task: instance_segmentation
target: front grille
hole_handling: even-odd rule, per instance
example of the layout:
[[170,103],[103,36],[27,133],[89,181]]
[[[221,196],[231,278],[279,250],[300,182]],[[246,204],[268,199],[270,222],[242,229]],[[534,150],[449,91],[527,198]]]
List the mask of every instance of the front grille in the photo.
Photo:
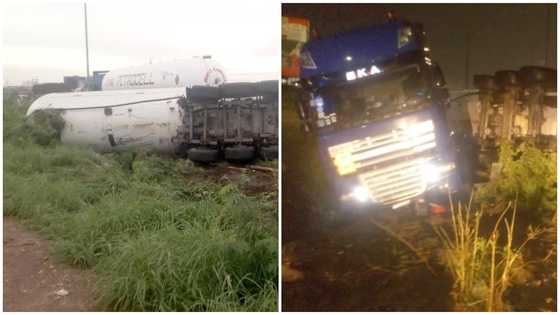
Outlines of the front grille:
[[404,202],[421,194],[426,190],[427,186],[424,174],[425,165],[434,159],[433,150],[436,146],[436,141],[433,123],[430,119],[396,129],[388,133],[373,137],[369,137],[342,144],[332,148],[334,152],[344,150],[345,154],[349,155],[361,184],[368,189],[371,197],[374,201],[382,204],[391,205]]

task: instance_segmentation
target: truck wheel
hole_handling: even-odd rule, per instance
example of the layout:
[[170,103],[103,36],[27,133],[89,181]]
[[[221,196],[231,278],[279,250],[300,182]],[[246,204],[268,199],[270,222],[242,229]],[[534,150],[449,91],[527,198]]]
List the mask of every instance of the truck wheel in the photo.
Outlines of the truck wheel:
[[475,75],[474,78],[474,85],[477,89],[484,90],[494,90],[496,87],[495,81],[493,76],[487,75]]
[[518,73],[516,71],[508,70],[505,70],[501,71],[497,71],[494,76],[496,84],[499,88],[503,88],[508,87],[517,86],[519,83]]
[[231,98],[252,97],[258,95],[257,91],[256,84],[252,83],[245,83],[239,82],[241,83],[227,83],[221,86],[220,88],[222,92],[222,96],[225,98]]
[[552,79],[550,74],[551,70],[547,68],[535,66],[525,66],[520,69],[519,72],[520,79],[523,85],[527,87],[533,85],[545,83],[548,80]]
[[194,162],[203,163],[210,163],[215,162],[219,159],[218,158],[219,151],[216,149],[197,147],[198,148],[193,148],[189,149],[187,155],[190,160]]
[[504,102],[504,93],[499,91],[494,91],[493,95],[492,93],[493,98],[492,100],[493,104],[503,104]]
[[241,145],[236,145],[238,146],[228,147],[225,148],[225,159],[232,162],[239,162],[239,163],[251,161],[255,156],[255,151],[253,147],[249,146]]
[[187,98],[191,101],[195,103],[210,103],[215,104],[220,97],[220,89],[215,87],[203,86],[194,86],[187,90]]
[[264,147],[261,147],[261,155],[262,159],[267,160],[273,160],[278,158],[278,146],[268,146]]

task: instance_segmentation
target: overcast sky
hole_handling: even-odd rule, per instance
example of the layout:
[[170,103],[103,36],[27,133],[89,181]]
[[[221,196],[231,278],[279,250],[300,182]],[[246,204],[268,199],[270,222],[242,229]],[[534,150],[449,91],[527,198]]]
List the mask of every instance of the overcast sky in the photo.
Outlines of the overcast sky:
[[[87,3],[89,36],[90,71],[111,69],[160,61],[189,58],[193,56],[210,55],[224,66],[229,80],[242,79],[253,80],[278,78],[280,69],[280,6],[272,1],[193,1],[171,2],[164,1],[132,2],[91,2]],[[41,82],[61,82],[63,75],[85,75],[84,15],[82,2],[50,3],[15,3],[3,5],[3,66],[4,84],[15,85],[35,77]]]

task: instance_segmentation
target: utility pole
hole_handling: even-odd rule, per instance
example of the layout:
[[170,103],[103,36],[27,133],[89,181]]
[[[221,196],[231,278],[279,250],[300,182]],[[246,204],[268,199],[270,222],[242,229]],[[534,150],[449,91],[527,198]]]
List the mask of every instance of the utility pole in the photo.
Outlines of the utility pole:
[[87,5],[84,1],[84,11],[85,31],[85,38],[86,58],[86,90],[89,90],[89,57],[88,38],[88,34],[87,15]]
[[470,45],[470,32],[471,31],[467,30],[465,42],[465,89],[469,89],[469,71]]
[[550,33],[552,25],[551,24],[551,18],[550,7],[546,6],[545,9],[546,9],[545,30],[546,37],[545,40],[545,54],[544,65],[545,67],[549,65],[549,49]]

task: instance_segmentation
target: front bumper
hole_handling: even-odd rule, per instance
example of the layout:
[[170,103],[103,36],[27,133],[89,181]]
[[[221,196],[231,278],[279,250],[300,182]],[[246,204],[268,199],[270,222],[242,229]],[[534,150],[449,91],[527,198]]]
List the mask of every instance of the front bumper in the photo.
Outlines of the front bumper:
[[321,137],[321,145],[324,151],[324,158],[330,167],[330,174],[341,202],[352,207],[374,206],[389,206],[395,209],[405,205],[416,198],[420,198],[425,192],[439,189],[444,190],[455,186],[454,174],[455,168],[447,142],[446,128],[433,110],[425,110],[385,121],[373,123]]

